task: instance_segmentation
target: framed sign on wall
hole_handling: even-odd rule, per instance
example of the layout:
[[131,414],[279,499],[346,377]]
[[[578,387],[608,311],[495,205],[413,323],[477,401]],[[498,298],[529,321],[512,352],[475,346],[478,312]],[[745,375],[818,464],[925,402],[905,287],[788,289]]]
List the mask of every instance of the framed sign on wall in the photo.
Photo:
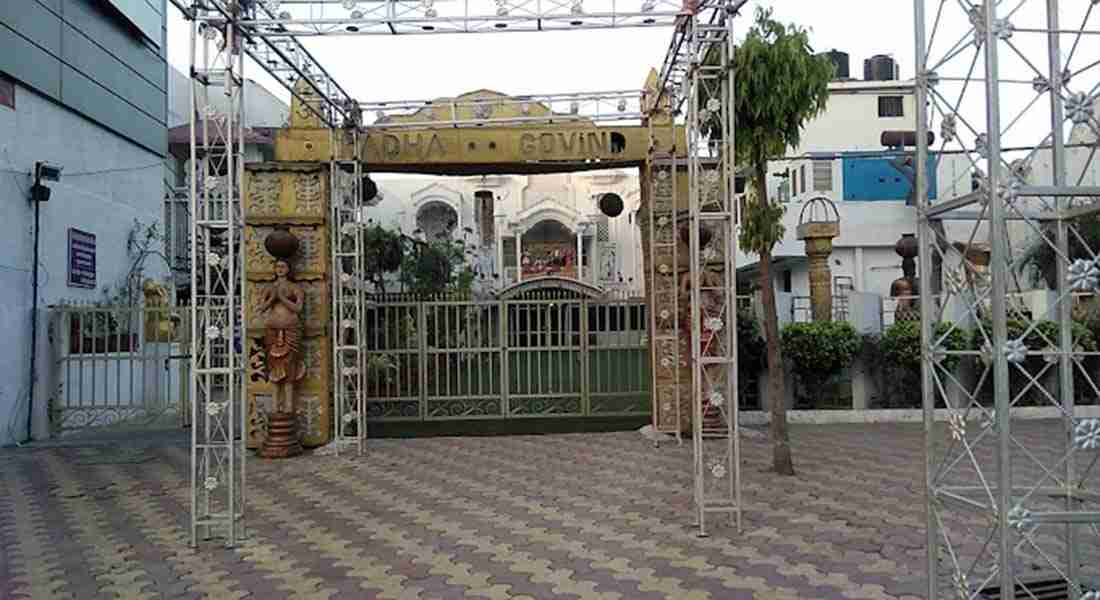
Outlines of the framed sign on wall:
[[93,290],[96,286],[96,235],[73,228],[68,229],[68,286]]

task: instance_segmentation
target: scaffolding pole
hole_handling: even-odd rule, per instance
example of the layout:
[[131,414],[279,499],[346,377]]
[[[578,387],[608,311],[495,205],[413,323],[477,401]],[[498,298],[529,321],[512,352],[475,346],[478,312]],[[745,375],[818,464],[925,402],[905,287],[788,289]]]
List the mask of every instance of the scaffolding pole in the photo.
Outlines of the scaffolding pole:
[[[920,248],[921,344],[926,469],[927,595],[931,598],[1033,598],[1054,593],[1073,600],[1100,597],[1100,520],[1096,448],[1100,448],[1100,419],[1078,406],[1079,401],[1100,395],[1086,357],[1096,352],[1096,341],[1073,318],[1075,296],[1098,294],[1100,263],[1080,220],[1097,211],[1097,190],[1082,184],[1097,175],[1097,61],[1085,48],[1100,21],[1096,3],[1062,3],[1052,0],[970,4],[915,0],[917,153],[916,184]],[[1031,435],[1015,409],[1036,404],[1060,409],[1057,438]],[[961,194],[947,181],[933,189],[928,169],[948,160],[959,161],[972,176]],[[1031,256],[1045,257],[1040,268],[1054,277],[1047,290],[1028,290],[1021,281]],[[931,281],[933,258],[944,263],[943,280]],[[973,332],[966,343],[951,340],[958,332]],[[927,132],[939,133],[939,146],[932,149]],[[1044,302],[1024,304],[1027,295],[1044,297]],[[936,409],[946,409],[946,423],[938,422]],[[966,204],[972,208],[964,216],[953,209]],[[1068,150],[1067,135],[1076,143]]]
[[241,198],[243,159],[243,60],[238,29],[215,12],[196,8],[191,14],[190,174],[191,240],[191,400],[192,422],[191,457],[191,543],[219,536],[231,547],[244,537],[246,460],[244,450],[247,413],[242,402],[244,387],[242,349],[247,342],[241,297],[243,287]]

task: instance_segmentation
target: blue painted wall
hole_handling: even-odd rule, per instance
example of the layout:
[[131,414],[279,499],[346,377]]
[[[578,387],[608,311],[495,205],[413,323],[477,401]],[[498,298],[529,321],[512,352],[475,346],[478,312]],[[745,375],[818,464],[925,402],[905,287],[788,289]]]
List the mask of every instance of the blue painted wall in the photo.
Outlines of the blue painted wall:
[[[891,157],[844,157],[842,161],[843,175],[843,200],[848,201],[893,201],[906,200],[911,190],[911,184],[905,176],[890,164]],[[935,156],[930,156],[927,166],[929,181],[929,199],[934,200],[937,196],[937,161]]]
[[[142,0],[128,8],[132,12],[139,7],[142,24],[140,28],[111,2],[104,0],[0,0],[0,71],[49,98],[137,144],[162,156],[167,153],[166,129],[167,111],[167,66],[163,41],[166,35],[166,0]],[[160,24],[159,37],[149,26],[154,17]]]

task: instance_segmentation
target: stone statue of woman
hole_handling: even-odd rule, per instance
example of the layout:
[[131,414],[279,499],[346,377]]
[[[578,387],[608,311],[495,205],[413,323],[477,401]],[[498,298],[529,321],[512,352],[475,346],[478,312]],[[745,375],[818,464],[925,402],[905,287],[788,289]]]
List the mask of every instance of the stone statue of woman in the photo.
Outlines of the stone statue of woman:
[[294,414],[296,408],[293,386],[305,376],[305,369],[301,356],[302,331],[300,315],[303,305],[303,288],[289,278],[290,266],[286,260],[277,260],[275,264],[276,280],[266,292],[260,310],[266,312],[265,329],[265,346],[269,381],[276,386],[274,411]]

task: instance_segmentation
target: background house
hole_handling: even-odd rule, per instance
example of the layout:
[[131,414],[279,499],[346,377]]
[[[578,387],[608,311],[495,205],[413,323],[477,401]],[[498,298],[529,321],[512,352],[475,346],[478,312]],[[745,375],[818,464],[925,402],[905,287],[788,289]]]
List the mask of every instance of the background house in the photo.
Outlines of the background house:
[[[514,176],[434,177],[376,176],[384,199],[366,212],[367,218],[385,227],[432,240],[442,237],[463,241],[472,252],[468,260],[477,273],[475,291],[487,293],[526,278],[552,274],[576,278],[622,295],[640,295],[643,286],[640,232],[635,219],[639,198],[638,175],[632,169],[565,174]],[[611,218],[600,211],[599,199],[606,194],[615,194],[623,201],[623,213]],[[399,290],[394,283],[388,291]]]
[[[840,236],[834,240],[831,264],[835,293],[853,290],[888,296],[891,281],[901,276],[901,261],[893,248],[902,235],[917,233],[916,212],[910,197],[912,190],[912,171],[906,172],[902,162],[908,152],[884,147],[881,140],[882,132],[915,129],[915,91],[913,82],[897,80],[898,67],[892,58],[881,54],[865,61],[864,80],[849,79],[848,56],[836,50],[829,53],[837,66],[838,78],[831,83],[827,109],[805,126],[800,147],[789,149],[786,157],[768,163],[768,194],[787,206],[784,222],[787,233],[772,252],[775,259],[773,271],[775,289],[797,296],[809,296],[808,265],[803,243],[795,234],[805,204],[812,199],[824,196],[835,204],[840,220]],[[929,171],[929,197],[934,200],[942,195],[954,196],[970,186],[970,164],[963,156],[933,156]],[[757,287],[758,256],[739,251],[738,264],[742,290]]]

